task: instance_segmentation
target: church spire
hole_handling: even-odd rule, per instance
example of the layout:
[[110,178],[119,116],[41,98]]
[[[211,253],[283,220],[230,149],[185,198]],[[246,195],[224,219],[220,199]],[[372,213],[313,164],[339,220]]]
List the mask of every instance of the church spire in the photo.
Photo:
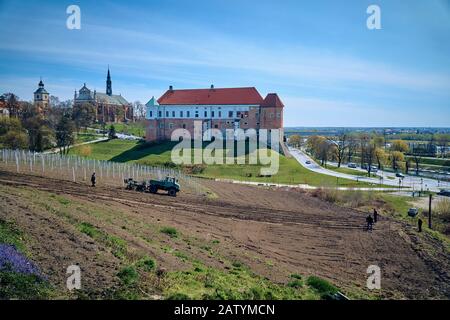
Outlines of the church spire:
[[109,65],[108,66],[108,70],[106,84],[106,94],[110,96],[112,95],[112,83],[110,74]]

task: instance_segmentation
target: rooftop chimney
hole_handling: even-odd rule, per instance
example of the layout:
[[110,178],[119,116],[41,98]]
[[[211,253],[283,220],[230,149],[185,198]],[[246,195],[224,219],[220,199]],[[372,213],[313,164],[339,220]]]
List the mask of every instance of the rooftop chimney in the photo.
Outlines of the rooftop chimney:
[[173,86],[171,84],[169,87],[170,92],[171,91],[173,91]]
[[214,89],[214,85],[212,83],[211,85],[211,89]]

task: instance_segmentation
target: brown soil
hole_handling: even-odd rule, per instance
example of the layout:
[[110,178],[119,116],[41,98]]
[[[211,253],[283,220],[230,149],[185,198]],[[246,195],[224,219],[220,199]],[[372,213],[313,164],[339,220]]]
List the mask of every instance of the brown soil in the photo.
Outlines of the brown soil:
[[[144,194],[106,186],[91,188],[85,184],[0,171],[0,185],[50,192],[63,195],[86,205],[102,206],[112,210],[110,222],[106,223],[75,209],[71,212],[77,221],[87,221],[110,233],[125,239],[132,250],[145,253],[156,258],[160,266],[169,270],[178,270],[188,268],[187,264],[170,253],[162,251],[149,238],[157,239],[162,243],[215,267],[226,268],[224,262],[218,256],[242,262],[255,272],[276,282],[286,282],[291,273],[320,276],[330,280],[345,292],[371,293],[366,289],[367,267],[373,264],[381,268],[381,291],[376,294],[385,298],[450,298],[450,255],[444,245],[427,234],[418,234],[414,228],[383,216],[372,233],[364,231],[365,215],[353,210],[339,207],[313,197],[307,193],[294,190],[273,190],[255,187],[209,181],[202,182],[217,195],[217,200],[182,192],[175,198],[160,194],[156,195]],[[37,262],[55,282],[66,284],[65,268],[73,262],[82,265],[87,287],[101,289],[112,285],[120,263],[109,251],[76,230],[67,220],[31,206],[18,195],[1,194],[0,218],[12,219],[34,240],[32,250]],[[192,242],[169,238],[150,230],[152,226],[173,226]],[[214,239],[219,240],[216,257],[198,248],[195,243],[210,243]]]

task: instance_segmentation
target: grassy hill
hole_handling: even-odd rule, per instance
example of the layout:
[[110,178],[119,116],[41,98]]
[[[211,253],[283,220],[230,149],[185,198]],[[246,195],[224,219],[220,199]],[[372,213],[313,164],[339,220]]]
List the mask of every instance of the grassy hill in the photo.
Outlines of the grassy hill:
[[[236,164],[228,165],[203,165],[195,174],[205,177],[241,180],[271,183],[298,184],[307,184],[315,186],[334,186],[359,187],[364,187],[371,186],[371,184],[338,178],[312,172],[306,169],[302,166],[294,159],[280,155],[280,163],[279,172],[275,175],[271,177],[258,177],[262,164],[252,165],[240,165]],[[141,142],[121,140],[116,139],[105,142],[100,142],[71,149],[70,153],[100,160],[107,160],[119,162],[133,162],[151,166],[174,166],[171,160],[171,150],[178,142],[168,142],[157,144],[149,144]]]

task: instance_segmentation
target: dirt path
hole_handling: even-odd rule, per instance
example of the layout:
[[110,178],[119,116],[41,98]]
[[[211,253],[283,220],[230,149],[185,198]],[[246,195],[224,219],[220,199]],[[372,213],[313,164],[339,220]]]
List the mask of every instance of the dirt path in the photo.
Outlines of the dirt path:
[[[418,237],[415,230],[403,224],[383,217],[371,234],[363,231],[364,217],[361,213],[329,204],[300,191],[286,190],[272,190],[233,184],[205,181],[205,185],[218,195],[218,200],[181,193],[179,197],[173,198],[163,195],[142,194],[117,188],[90,188],[83,184],[4,172],[0,171],[0,184],[9,186],[30,188],[68,196],[85,202],[104,206],[121,212],[123,219],[120,223],[129,223],[126,229],[118,223],[105,226],[112,233],[119,234],[137,249],[151,252],[161,264],[169,269],[183,268],[183,264],[140,240],[149,231],[140,224],[149,225],[155,224],[174,226],[184,234],[203,241],[220,240],[220,245],[217,249],[222,256],[245,263],[255,272],[277,282],[286,282],[290,274],[294,273],[318,275],[327,278],[343,289],[365,291],[368,266],[374,264],[380,266],[382,273],[382,297],[430,298],[450,298],[449,254],[441,243],[425,235]],[[36,246],[61,241],[61,245],[43,255],[56,259],[60,253],[70,260],[75,254],[86,255],[92,252],[88,238],[71,239],[70,227],[61,222],[51,224],[48,217],[23,213],[27,210],[23,208],[19,224],[35,237],[43,241]],[[169,243],[177,250],[182,250],[208,264],[220,267],[220,263],[209,255],[182,241]],[[21,200],[3,194],[2,201],[9,201],[10,208]],[[112,257],[105,255],[104,267],[117,264]],[[66,242],[77,248],[74,252],[62,248]],[[103,280],[109,281],[113,272],[107,273]],[[2,215],[10,216],[16,213],[0,211]],[[93,282],[96,276],[94,271],[90,276]]]

